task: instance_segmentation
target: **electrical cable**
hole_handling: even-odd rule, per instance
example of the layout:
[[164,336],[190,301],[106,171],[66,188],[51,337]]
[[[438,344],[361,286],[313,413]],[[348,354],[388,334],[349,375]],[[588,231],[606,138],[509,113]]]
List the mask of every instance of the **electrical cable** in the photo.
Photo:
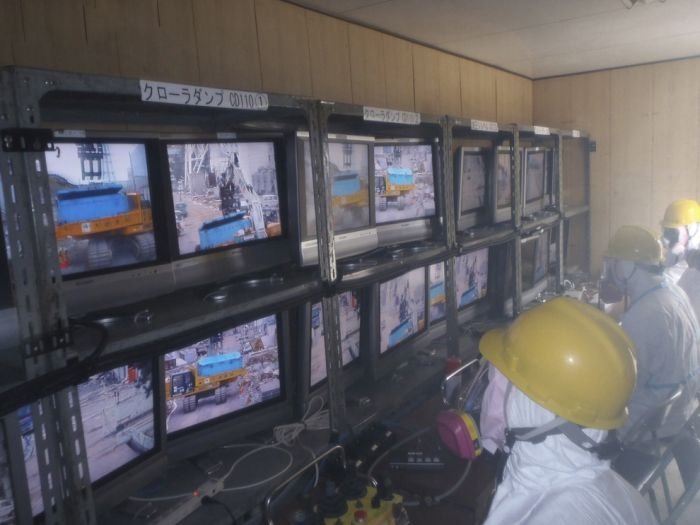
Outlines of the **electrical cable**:
[[383,453],[373,462],[368,471],[367,474],[371,479],[373,471],[377,464],[382,460],[390,453],[407,443],[416,438],[428,432],[433,427],[427,426],[413,433],[407,437],[398,442],[388,449]]
[[260,447],[245,454],[235,461],[225,476],[218,480],[223,484],[225,481],[242,461],[258,452],[269,448],[273,448],[286,453],[289,460],[286,466],[281,470],[261,480],[245,485],[222,488],[220,492],[230,492],[254,488],[267,483],[287,472],[293,464],[294,460],[293,455],[287,450],[275,444]]

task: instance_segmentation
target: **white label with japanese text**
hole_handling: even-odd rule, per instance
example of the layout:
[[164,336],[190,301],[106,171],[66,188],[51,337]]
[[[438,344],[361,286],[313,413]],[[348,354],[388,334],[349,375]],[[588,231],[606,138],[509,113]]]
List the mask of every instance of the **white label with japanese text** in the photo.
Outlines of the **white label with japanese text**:
[[238,110],[247,110],[266,111],[269,107],[269,102],[267,94],[252,92],[221,89],[146,80],[140,80],[141,100],[145,102],[153,102],[202,107],[208,107]]
[[393,123],[409,125],[419,125],[421,121],[420,114],[415,112],[402,111],[380,108],[364,106],[363,109],[363,119],[367,121],[373,121]]
[[579,130],[572,130],[572,137],[575,138],[580,138],[581,136],[581,134]]
[[496,133],[499,131],[498,123],[494,122],[481,120],[471,119],[470,124],[471,129],[476,131],[480,131]]
[[539,126],[534,126],[534,134],[537,135],[550,135],[550,129],[549,127]]

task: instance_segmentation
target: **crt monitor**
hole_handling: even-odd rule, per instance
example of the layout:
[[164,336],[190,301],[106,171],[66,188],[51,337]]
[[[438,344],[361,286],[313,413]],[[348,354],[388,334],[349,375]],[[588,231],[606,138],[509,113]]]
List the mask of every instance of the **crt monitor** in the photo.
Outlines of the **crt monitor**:
[[0,523],[14,523],[16,518],[14,504],[14,499],[9,462],[9,456],[7,451],[3,425],[0,423]]
[[63,276],[76,276],[91,272],[103,272],[123,267],[154,262],[157,256],[151,204],[151,182],[145,142],[96,142],[57,142],[55,151],[47,151],[45,155],[53,212],[60,270]]
[[523,192],[523,215],[531,215],[543,210],[545,205],[545,198],[547,182],[547,149],[537,147],[525,149],[523,168],[524,172],[522,194]]
[[[338,295],[339,316],[342,359],[343,367],[355,362],[359,358],[360,350],[361,307],[359,291],[347,291]],[[322,302],[312,304],[311,310],[311,329],[309,387],[312,388],[320,384],[327,376],[326,357],[324,336]]]
[[444,261],[428,265],[429,307],[429,321],[431,324],[445,319],[446,315],[446,292],[445,265]]
[[379,287],[379,329],[380,342],[379,353],[383,354],[403,342],[424,331],[426,327],[426,276],[425,268],[418,268],[405,273],[393,279],[381,283]]
[[171,191],[170,223],[174,226],[177,238],[177,255],[185,256],[243,245],[281,236],[283,232],[279,201],[279,189],[274,141],[230,142],[170,143],[166,144]]
[[[155,419],[154,383],[151,358],[132,362],[94,374],[78,386],[78,393],[90,479],[98,485],[149,456],[156,450],[157,434]],[[35,439],[35,432],[30,405],[24,405],[17,412],[21,434],[32,512],[35,516],[44,511]]]
[[505,222],[511,220],[512,216],[512,179],[511,175],[512,167],[512,162],[511,149],[508,147],[500,146],[494,150],[493,164],[494,168],[494,175],[492,178],[492,190],[491,194],[493,221],[495,223]]
[[546,277],[549,265],[549,254],[550,250],[549,239],[549,231],[546,231],[523,240],[521,251],[522,265],[522,286],[523,292],[533,289]]
[[458,309],[464,308],[478,301],[487,295],[488,286],[489,248],[484,248],[456,257],[455,262],[455,298]]
[[[331,207],[333,216],[336,254],[340,258],[347,257],[370,251],[377,246],[376,230],[374,226],[374,215],[371,208],[370,171],[373,139],[369,137],[341,136],[330,134],[328,138],[328,151],[329,173],[332,194]],[[318,260],[315,205],[310,146],[307,134],[299,133],[297,144],[297,176],[299,180],[299,219],[301,234],[301,253],[302,265],[316,264]]]
[[432,144],[405,141],[407,142],[383,142],[375,144],[374,153],[374,183],[377,230],[380,245],[387,245],[429,238],[432,234],[430,218],[436,215],[434,153]]
[[457,149],[455,161],[455,194],[457,198],[457,212],[458,230],[464,230],[471,227],[484,224],[488,219],[487,214],[488,208],[487,204],[488,162],[487,152],[481,148],[464,146]]
[[166,429],[168,434],[176,433],[254,408],[281,398],[282,390],[280,375],[280,350],[277,315],[270,315],[228,329],[212,331],[209,335],[190,344],[170,350],[164,357],[165,376],[163,385],[166,403]]

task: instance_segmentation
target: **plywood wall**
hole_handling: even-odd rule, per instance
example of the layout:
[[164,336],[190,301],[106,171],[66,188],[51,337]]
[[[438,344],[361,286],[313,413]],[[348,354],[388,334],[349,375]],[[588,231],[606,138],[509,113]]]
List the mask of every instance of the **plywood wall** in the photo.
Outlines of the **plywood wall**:
[[532,84],[530,80],[376,31],[330,17],[278,0],[60,0],[0,0],[0,65],[19,65],[70,71],[157,79],[239,89],[261,90],[370,105],[511,122],[532,123]]
[[698,145],[700,141],[700,59],[685,60],[535,81],[533,89],[533,111],[535,121],[555,126],[586,129],[596,142],[597,151],[591,155],[592,261],[594,268],[599,268],[610,235],[622,224],[639,224],[659,233],[659,222],[666,206],[675,198],[700,198],[700,162]]

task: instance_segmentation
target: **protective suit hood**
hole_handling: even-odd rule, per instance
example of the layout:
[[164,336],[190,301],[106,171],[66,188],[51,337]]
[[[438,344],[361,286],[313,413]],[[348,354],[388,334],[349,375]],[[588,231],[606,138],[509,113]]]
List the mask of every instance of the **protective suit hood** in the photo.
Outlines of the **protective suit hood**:
[[[584,450],[563,435],[551,435],[540,443],[516,442],[506,466],[503,481],[498,488],[486,521],[486,525],[538,523],[597,524],[608,524],[633,523],[643,525],[657,523],[646,503],[634,489],[610,469],[609,463]],[[506,402],[506,419],[509,428],[526,427],[538,427],[554,419],[555,415],[530,399],[517,388],[513,387]],[[586,434],[598,443],[608,435],[604,430],[585,429]]]

